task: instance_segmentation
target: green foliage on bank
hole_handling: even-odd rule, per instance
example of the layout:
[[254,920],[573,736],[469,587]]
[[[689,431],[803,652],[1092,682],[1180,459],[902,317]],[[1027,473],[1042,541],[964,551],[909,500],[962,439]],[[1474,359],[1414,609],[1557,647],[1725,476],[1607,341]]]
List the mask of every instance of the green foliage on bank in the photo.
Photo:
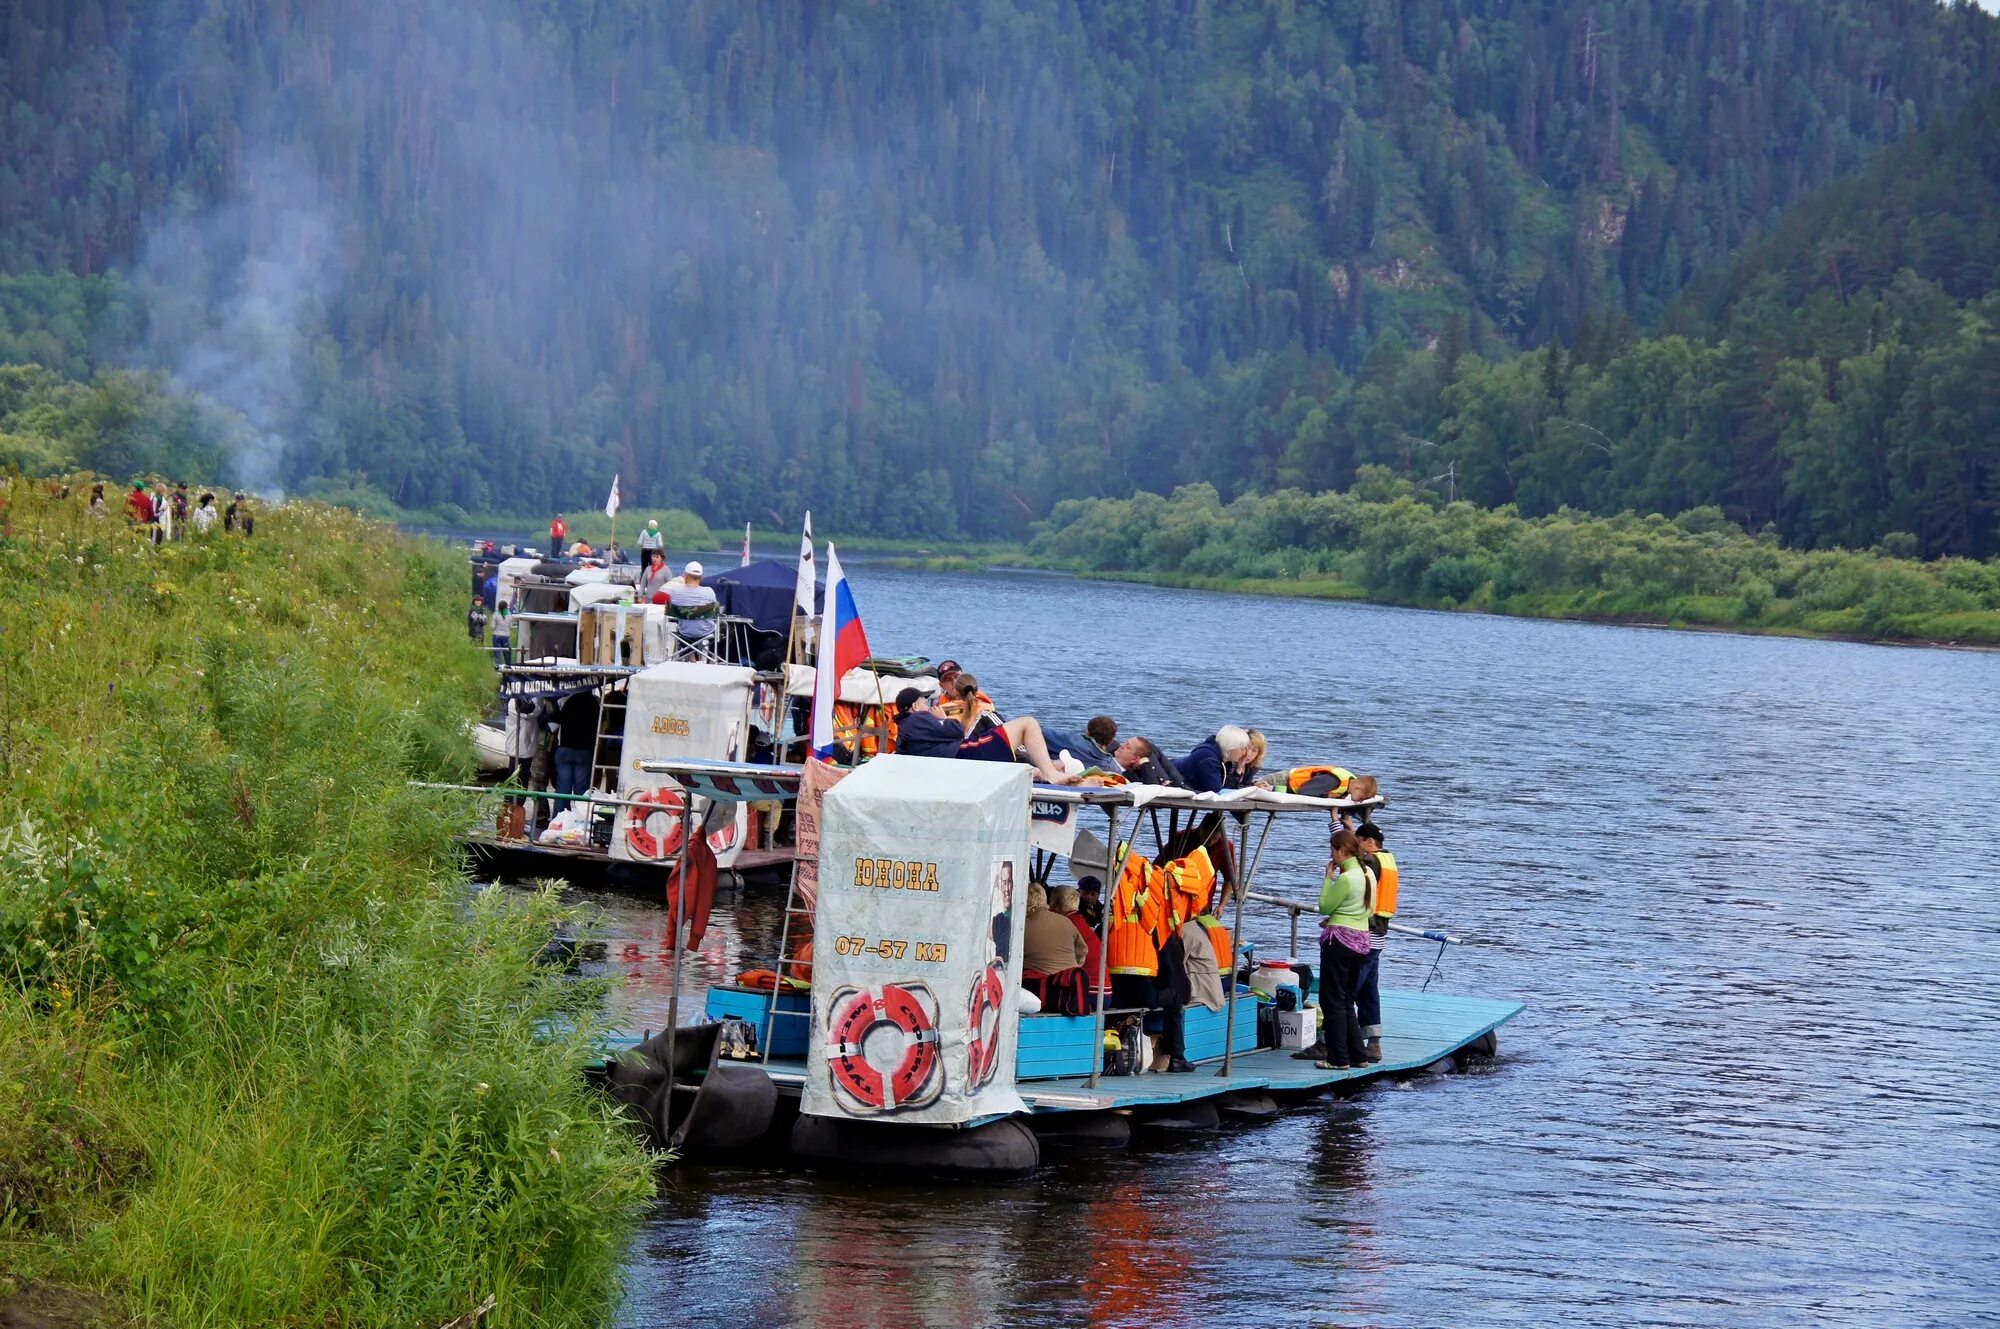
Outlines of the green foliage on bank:
[[213,533],[156,549],[118,515],[90,516],[84,484],[57,498],[46,481],[0,483],[0,900],[0,1265],[25,1278],[90,1288],[141,1322],[215,1326],[444,1324],[494,1297],[487,1325],[598,1323],[613,1298],[623,1237],[650,1188],[645,1158],[581,1079],[594,1029],[593,994],[537,962],[558,913],[553,899],[469,894],[450,840],[469,806],[406,785],[469,771],[464,724],[490,696],[490,671],[462,635],[463,560],[335,509],[297,503],[259,512],[254,540]]
[[1183,487],[1167,498],[1145,492],[1130,499],[1065,502],[1030,548],[1039,560],[1089,573],[1133,574],[1174,584],[1324,595],[1444,609],[1473,609],[1527,616],[1610,619],[2000,645],[2000,560],[1918,561],[1890,549],[1797,551],[1741,532],[1714,508],[1694,509],[1674,518],[1628,514],[1605,518],[1565,510],[1540,518],[1440,501],[1385,472],[1370,469],[1352,492],[1252,494],[1225,504],[1209,485]]

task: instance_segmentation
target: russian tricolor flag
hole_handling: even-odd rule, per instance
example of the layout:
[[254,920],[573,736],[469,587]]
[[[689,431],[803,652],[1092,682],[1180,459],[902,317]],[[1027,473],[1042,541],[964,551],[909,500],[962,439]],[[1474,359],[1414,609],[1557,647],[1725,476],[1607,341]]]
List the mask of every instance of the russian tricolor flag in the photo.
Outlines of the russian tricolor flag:
[[840,679],[849,671],[865,663],[871,653],[848,582],[844,578],[834,547],[829,543],[824,598],[817,659],[811,735],[811,753],[822,760],[833,760],[834,736],[833,706],[837,699]]

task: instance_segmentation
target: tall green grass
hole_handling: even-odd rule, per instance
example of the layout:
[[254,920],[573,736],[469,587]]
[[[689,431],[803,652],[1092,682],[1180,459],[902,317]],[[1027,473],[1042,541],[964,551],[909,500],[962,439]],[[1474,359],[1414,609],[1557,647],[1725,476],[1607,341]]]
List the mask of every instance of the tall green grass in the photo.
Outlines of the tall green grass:
[[597,1017],[591,995],[536,962],[559,911],[554,898],[470,897],[449,840],[468,807],[409,789],[407,779],[466,775],[464,723],[490,694],[490,672],[462,633],[463,565],[455,555],[329,508],[293,504],[260,514],[254,540],[214,536],[161,548],[37,484],[10,482],[0,499],[0,1103],[0,1258],[25,1276],[91,1288],[139,1318],[184,1326],[441,1324],[493,1298],[488,1325],[592,1324],[612,1305],[624,1239],[650,1188],[647,1160],[581,1079]]

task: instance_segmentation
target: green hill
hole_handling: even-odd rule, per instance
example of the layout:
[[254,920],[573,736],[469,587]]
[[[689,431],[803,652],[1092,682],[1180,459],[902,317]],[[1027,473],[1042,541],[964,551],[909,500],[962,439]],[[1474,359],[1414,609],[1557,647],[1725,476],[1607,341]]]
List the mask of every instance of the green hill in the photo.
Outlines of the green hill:
[[691,506],[712,522],[791,520],[808,503],[831,525],[889,535],[1017,534],[1061,498],[1207,479],[1229,493],[1277,484],[1342,485],[1365,460],[1427,470],[1440,393],[1462,357],[1601,337],[1607,311],[1644,323],[1787,204],[1859,167],[1872,149],[1939,122],[2000,72],[1995,20],[1970,6],[1820,1],[1376,0],[1326,7],[1281,0],[988,0],[964,5],[738,0],[269,5],[247,0],[16,0],[0,24],[0,354],[84,376],[109,366],[158,367],[237,413],[213,426],[247,482],[368,486],[405,507],[594,506],[614,470],[634,503]]

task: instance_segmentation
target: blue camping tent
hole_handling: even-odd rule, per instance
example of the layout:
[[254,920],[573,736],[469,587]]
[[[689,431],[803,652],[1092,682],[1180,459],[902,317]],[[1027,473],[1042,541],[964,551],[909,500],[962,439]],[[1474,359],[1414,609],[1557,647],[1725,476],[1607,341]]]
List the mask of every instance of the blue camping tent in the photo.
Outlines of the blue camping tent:
[[[797,577],[797,564],[762,558],[707,579],[714,588],[726,614],[748,618],[758,631],[783,634],[789,631]],[[815,583],[815,611],[823,606],[824,583]]]

